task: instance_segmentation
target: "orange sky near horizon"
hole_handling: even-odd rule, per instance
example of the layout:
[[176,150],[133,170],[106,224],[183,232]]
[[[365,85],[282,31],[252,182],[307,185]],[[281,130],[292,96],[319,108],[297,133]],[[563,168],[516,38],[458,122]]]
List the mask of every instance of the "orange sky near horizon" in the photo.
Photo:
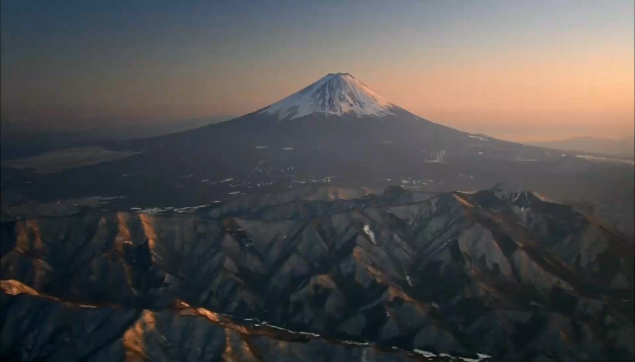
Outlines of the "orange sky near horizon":
[[43,129],[122,127],[128,124],[143,126],[209,116],[246,114],[268,105],[303,88],[328,73],[349,72],[387,100],[429,120],[463,130],[515,141],[544,141],[579,136],[618,138],[634,135],[635,111],[635,59],[633,1],[600,2],[580,0],[513,2],[483,0],[478,2],[427,1],[400,6],[379,1],[362,6],[353,2],[333,6],[285,3],[278,7],[256,4],[249,8],[227,3],[194,2],[179,8],[170,3],[147,7],[121,2],[122,12],[94,12],[107,4],[76,4],[70,9],[36,7],[21,3],[2,3],[1,99],[3,124],[15,122],[26,128]]

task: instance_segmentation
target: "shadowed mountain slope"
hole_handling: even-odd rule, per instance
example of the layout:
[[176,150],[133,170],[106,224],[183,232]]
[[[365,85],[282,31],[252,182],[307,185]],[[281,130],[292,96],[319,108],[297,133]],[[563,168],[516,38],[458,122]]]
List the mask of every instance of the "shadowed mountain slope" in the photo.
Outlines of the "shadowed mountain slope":
[[[225,353],[253,354],[257,360],[301,359],[307,357],[329,360],[391,360],[449,356],[478,359],[480,354],[507,359],[633,359],[633,243],[626,236],[564,204],[555,203],[538,194],[500,185],[474,193],[425,193],[393,187],[381,194],[333,201],[331,193],[312,193],[310,198],[292,192],[240,198],[217,207],[202,207],[185,214],[167,210],[157,214],[118,212],[93,212],[57,218],[44,218],[2,224],[2,354],[31,360],[60,355],[72,359],[119,359],[124,354],[147,357],[152,360],[219,358]],[[21,315],[32,322],[17,323]]]

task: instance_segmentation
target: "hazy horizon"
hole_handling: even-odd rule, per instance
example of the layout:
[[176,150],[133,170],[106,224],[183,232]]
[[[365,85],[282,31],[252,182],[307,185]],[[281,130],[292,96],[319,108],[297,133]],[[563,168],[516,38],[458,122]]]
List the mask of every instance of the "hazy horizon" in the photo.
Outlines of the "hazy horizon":
[[618,138],[633,134],[634,104],[634,43],[633,2],[616,0],[608,2],[580,1],[485,2],[431,1],[395,3],[279,3],[189,2],[185,4],[152,1],[92,3],[80,2],[1,2],[1,98],[3,123],[27,129],[94,129],[108,121],[123,127],[152,127],[182,120],[228,114],[239,116],[269,105],[332,72],[349,72],[389,101],[427,119],[462,130],[514,141],[546,141],[581,136]]

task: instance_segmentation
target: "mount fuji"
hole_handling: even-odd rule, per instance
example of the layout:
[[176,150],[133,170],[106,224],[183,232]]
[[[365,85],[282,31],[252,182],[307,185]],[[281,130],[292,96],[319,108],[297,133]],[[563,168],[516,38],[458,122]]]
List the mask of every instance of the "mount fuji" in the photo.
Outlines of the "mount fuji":
[[305,88],[263,109],[259,114],[274,114],[283,119],[293,119],[303,117],[315,113],[338,116],[354,112],[358,117],[365,116],[381,117],[394,114],[391,110],[400,108],[385,100],[364,84],[348,73],[331,73]]
[[633,198],[633,169],[631,165],[595,161],[574,151],[558,151],[499,140],[485,135],[466,133],[422,118],[389,101],[349,73],[330,73],[315,82],[279,101],[238,118],[188,131],[146,139],[123,141],[103,145],[109,149],[124,151],[132,156],[98,164],[68,169],[58,173],[40,174],[17,171],[2,183],[36,194],[38,199],[54,202],[61,198],[70,199],[92,196],[122,196],[117,207],[181,207],[225,201],[241,196],[323,183],[360,187],[370,190],[382,190],[392,184],[432,191],[481,190],[501,182],[544,194],[555,200],[574,200],[595,205],[622,205],[617,220],[608,207],[594,207],[631,235],[633,207],[623,200]]

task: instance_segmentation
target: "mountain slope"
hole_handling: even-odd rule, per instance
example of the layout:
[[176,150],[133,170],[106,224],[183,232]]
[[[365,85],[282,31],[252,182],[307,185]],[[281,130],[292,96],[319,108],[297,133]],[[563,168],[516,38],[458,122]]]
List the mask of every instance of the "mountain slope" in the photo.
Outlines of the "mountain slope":
[[[229,322],[245,327],[237,330],[249,345],[252,331],[266,325],[318,335],[320,339],[374,344],[378,350],[397,348],[414,355],[417,350],[477,359],[477,353],[508,359],[538,358],[579,359],[633,358],[633,244],[625,236],[566,205],[550,202],[540,195],[501,186],[471,194],[453,192],[432,194],[392,187],[380,195],[370,195],[357,199],[328,201],[329,194],[309,200],[288,193],[240,199],[219,207],[203,207],[184,214],[168,210],[156,215],[128,213],[91,213],[52,219],[38,219],[2,224],[2,280],[19,282],[40,293],[72,303],[100,306],[97,311],[120,310],[127,326],[139,318],[149,325],[160,325],[167,342],[160,342],[161,349],[190,332],[172,317],[179,302],[208,315],[226,314]],[[46,314],[56,307],[4,296],[2,319],[40,309]],[[145,344],[124,345],[126,351],[139,349],[147,355],[157,354],[153,334],[140,326],[137,333]],[[37,340],[24,339],[25,349],[38,356],[57,351]],[[150,322],[131,311],[143,309],[157,311],[156,322]],[[53,328],[78,330],[61,319],[44,324]],[[26,324],[18,330],[37,334],[39,327]],[[312,353],[337,353],[323,344]],[[117,343],[94,352],[107,354],[109,348],[123,348]],[[262,345],[255,349],[262,354],[273,349]],[[336,360],[343,355],[327,354],[326,360]],[[121,327],[116,339],[128,328]]]
[[[59,360],[68,361],[87,360],[110,361],[122,360],[131,361],[198,361],[202,360],[223,361],[294,361],[318,359],[324,361],[404,361],[421,360],[425,355],[427,361],[478,361],[487,357],[482,355],[472,359],[448,356],[438,356],[426,351],[405,351],[395,348],[378,348],[368,344],[322,338],[316,334],[284,330],[275,326],[242,324],[229,317],[201,308],[193,308],[182,302],[161,310],[134,310],[64,302],[29,291],[24,291],[27,287],[15,281],[2,281],[3,292],[0,296],[0,307],[3,311],[3,326],[13,332],[5,336],[0,354],[1,360]],[[37,338],[21,339],[37,332]],[[34,330],[34,325],[52,327]]]
[[64,170],[58,173],[41,175],[25,170],[3,169],[2,190],[17,194],[14,199],[44,202],[99,196],[123,196],[117,203],[117,209],[200,205],[229,200],[245,194],[250,195],[331,182],[347,187],[384,188],[391,185],[407,185],[432,191],[477,190],[502,182],[543,193],[555,199],[592,203],[598,211],[611,205],[610,221],[632,236],[632,224],[624,222],[633,216],[633,183],[635,177],[632,165],[610,164],[577,158],[575,152],[557,151],[503,141],[485,136],[466,133],[423,119],[385,100],[348,73],[329,74],[306,88],[270,106],[229,121],[179,133],[149,139],[123,141],[106,145],[111,149],[137,154],[123,159]]

